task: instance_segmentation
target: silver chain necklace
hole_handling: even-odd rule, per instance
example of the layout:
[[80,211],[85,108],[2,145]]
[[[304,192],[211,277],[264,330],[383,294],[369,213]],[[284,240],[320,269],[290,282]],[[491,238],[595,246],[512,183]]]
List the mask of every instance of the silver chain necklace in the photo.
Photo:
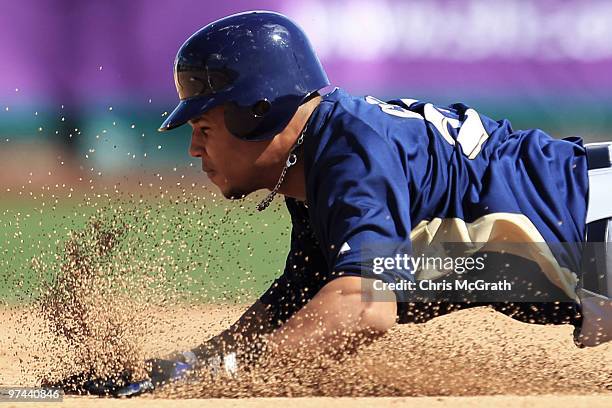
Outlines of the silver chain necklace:
[[297,163],[297,157],[296,150],[302,145],[304,138],[308,125],[308,120],[300,134],[300,135],[290,151],[284,167],[276,184],[274,188],[270,192],[256,207],[257,211],[262,211],[266,209],[271,203],[274,198],[278,192],[286,176],[287,171],[293,166]]

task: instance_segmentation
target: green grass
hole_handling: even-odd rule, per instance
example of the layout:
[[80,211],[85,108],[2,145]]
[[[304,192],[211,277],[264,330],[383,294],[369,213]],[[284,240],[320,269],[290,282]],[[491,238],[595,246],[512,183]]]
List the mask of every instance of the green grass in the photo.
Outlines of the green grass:
[[[253,202],[231,202],[209,196],[182,195],[135,198],[136,194],[102,197],[89,193],[89,198],[81,193],[80,198],[18,197],[0,200],[0,299],[11,303],[29,301],[37,294],[41,279],[50,279],[59,273],[60,259],[64,246],[72,231],[82,230],[92,216],[107,217],[112,213],[129,224],[147,225],[146,235],[132,232],[126,237],[126,245],[132,245],[130,255],[118,261],[124,266],[162,264],[165,273],[175,278],[169,282],[190,301],[250,301],[266,289],[274,278],[282,272],[290,238],[290,219],[280,199],[264,213],[256,213]],[[37,258],[44,265],[42,277],[32,266],[32,258]]]

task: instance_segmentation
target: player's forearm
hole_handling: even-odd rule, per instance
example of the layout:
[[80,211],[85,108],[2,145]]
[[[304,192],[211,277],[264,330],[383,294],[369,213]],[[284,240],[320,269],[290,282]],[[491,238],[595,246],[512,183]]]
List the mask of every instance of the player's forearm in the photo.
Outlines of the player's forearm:
[[364,301],[362,293],[361,277],[343,277],[329,283],[303,308],[294,315],[281,327],[268,336],[266,344],[267,348],[277,354],[291,354],[298,350],[305,353],[321,353],[334,354],[338,352],[351,352],[361,344],[366,343],[383,334],[396,322],[396,303],[392,301]]
[[310,302],[292,316],[286,323],[279,327],[271,321],[271,316],[266,305],[258,301],[252,306],[228,329],[193,350],[199,358],[204,359],[216,354],[223,354],[236,351],[243,360],[256,360],[264,349],[277,355],[289,355],[298,350],[305,353],[315,353],[324,352],[330,354],[338,352],[350,352],[361,344],[366,343],[383,334],[396,322],[396,306],[394,295],[390,292],[388,301],[364,301],[362,293],[361,277],[343,277],[335,280],[324,286]]

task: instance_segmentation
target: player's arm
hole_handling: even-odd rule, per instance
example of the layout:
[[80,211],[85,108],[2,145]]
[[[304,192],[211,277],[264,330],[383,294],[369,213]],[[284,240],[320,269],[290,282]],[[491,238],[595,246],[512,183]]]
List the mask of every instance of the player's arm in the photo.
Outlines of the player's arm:
[[265,347],[269,353],[277,355],[289,355],[298,350],[302,352],[324,352],[331,355],[338,353],[351,352],[362,343],[367,342],[383,334],[396,322],[396,308],[395,295],[390,292],[386,294],[378,293],[376,299],[372,299],[367,283],[362,285],[362,278],[357,276],[346,276],[335,279],[328,283],[303,307],[297,311],[282,325],[274,321],[273,309],[283,307],[281,304],[267,305],[259,301],[255,302],[232,326],[192,351],[201,359],[206,359],[216,353],[221,354],[234,351],[247,360],[256,358]]
[[344,276],[327,283],[304,307],[298,311],[284,324],[268,336],[266,344],[269,351],[279,355],[289,355],[298,350],[305,353],[341,354],[354,351],[359,345],[366,343],[380,336],[393,326],[396,320],[397,304],[393,293],[377,293],[376,299],[372,298],[371,291],[367,290],[370,281],[362,282],[363,278],[356,276]]

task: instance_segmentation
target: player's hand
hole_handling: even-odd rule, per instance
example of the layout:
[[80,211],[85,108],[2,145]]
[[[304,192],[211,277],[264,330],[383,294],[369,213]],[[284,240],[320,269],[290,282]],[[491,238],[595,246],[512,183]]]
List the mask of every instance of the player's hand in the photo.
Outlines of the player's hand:
[[86,394],[103,396],[126,397],[136,396],[153,390],[163,385],[173,382],[187,380],[194,370],[207,371],[214,377],[224,375],[232,377],[236,375],[237,365],[235,353],[230,353],[223,356],[219,355],[209,356],[202,361],[191,351],[174,354],[171,358],[164,359],[151,359],[146,362],[149,379],[134,381],[132,374],[128,371],[106,378],[92,378],[91,373],[83,373],[69,377],[59,382],[51,384],[42,384],[45,386],[62,388],[68,394]]
[[133,380],[132,374],[128,371],[106,378],[92,378],[92,374],[86,372],[69,377],[56,383],[42,385],[62,388],[68,394],[86,394],[103,396],[130,397],[151,391],[165,384],[186,379],[196,368],[198,361],[192,352],[179,353],[168,359],[151,359],[146,361],[148,378],[140,381]]

